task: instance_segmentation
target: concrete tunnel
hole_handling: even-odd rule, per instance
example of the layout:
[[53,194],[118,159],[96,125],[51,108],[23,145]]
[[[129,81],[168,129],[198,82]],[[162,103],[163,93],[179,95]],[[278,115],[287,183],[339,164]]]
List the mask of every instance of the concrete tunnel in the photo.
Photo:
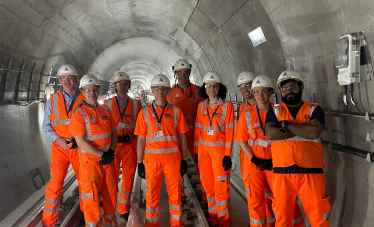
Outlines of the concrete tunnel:
[[[336,42],[341,36],[355,32],[365,31],[368,50],[374,50],[374,3],[369,0],[348,1],[344,0],[278,0],[185,0],[110,0],[100,1],[78,0],[0,0],[0,132],[0,221],[6,221],[8,216],[36,192],[49,180],[50,148],[52,141],[41,129],[44,112],[44,89],[47,82],[58,83],[55,77],[58,67],[68,62],[77,68],[79,77],[87,73],[94,73],[102,82],[101,96],[113,92],[112,81],[116,72],[125,71],[130,75],[133,88],[144,89],[150,94],[150,80],[155,74],[164,73],[174,83],[171,67],[177,59],[184,58],[192,64],[191,82],[201,86],[203,74],[210,70],[218,71],[224,78],[223,83],[228,87],[229,101],[238,102],[242,100],[235,83],[238,74],[243,71],[252,71],[259,75],[267,75],[275,81],[284,69],[294,69],[302,75],[305,85],[302,99],[319,103],[325,111],[326,127],[323,133],[326,188],[331,204],[331,226],[374,226],[374,210],[374,172],[371,155],[374,150],[370,135],[373,131],[374,83],[369,75],[353,86],[353,96],[362,114],[358,112],[348,97],[347,106],[343,102],[343,86],[338,85],[337,76],[338,72],[334,63]],[[254,47],[248,33],[260,27],[267,41]],[[234,147],[232,175],[240,176],[238,143]]]

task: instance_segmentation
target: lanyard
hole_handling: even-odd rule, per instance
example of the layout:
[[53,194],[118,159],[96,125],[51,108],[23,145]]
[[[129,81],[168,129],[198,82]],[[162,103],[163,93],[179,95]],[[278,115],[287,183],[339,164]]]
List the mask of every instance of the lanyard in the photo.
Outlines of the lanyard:
[[116,96],[117,105],[121,118],[121,120],[123,120],[123,116],[126,110],[128,105],[127,106],[129,99],[129,97],[127,97],[127,100],[126,98],[124,108],[122,113],[121,110],[121,106],[120,108],[118,97]]
[[212,126],[212,122],[214,117],[215,116],[218,109],[218,105],[217,107],[213,113],[212,116],[212,118],[210,118],[209,111],[209,107],[208,105],[207,112],[208,118],[210,122],[210,126]]
[[67,108],[66,101],[64,94],[63,93],[63,97],[65,109],[67,116],[69,116],[69,113],[72,109],[77,98],[77,96],[74,97],[69,107],[69,109]]
[[165,108],[166,108],[167,104],[167,101],[164,107],[160,116],[160,119],[158,116],[154,107],[154,104],[151,105],[156,118],[159,126],[160,125],[161,125],[162,120]]
[[265,136],[265,129],[264,129],[261,117],[259,109],[257,105],[256,104],[256,108],[258,116],[260,123],[261,128],[263,136]]

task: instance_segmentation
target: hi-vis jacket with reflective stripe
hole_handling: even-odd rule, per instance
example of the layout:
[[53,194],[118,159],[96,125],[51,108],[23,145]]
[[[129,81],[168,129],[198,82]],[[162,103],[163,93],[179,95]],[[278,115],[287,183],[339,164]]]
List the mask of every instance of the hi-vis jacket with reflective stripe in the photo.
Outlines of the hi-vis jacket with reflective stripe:
[[245,111],[245,110],[250,108],[252,106],[249,104],[248,103],[246,100],[240,105],[239,114],[240,117],[241,113]]
[[[198,149],[210,149],[220,151],[224,151],[226,155],[231,156],[233,143],[234,129],[234,111],[233,106],[230,102],[220,99],[219,100],[217,105],[211,110],[208,103],[208,99],[199,103],[196,119],[195,130],[195,138],[194,142],[195,148],[195,153],[198,153]],[[212,119],[213,112],[217,109],[216,113],[212,120],[212,124],[210,126],[210,121],[207,112],[208,107],[209,109],[209,115]],[[213,135],[209,134],[213,133]]]
[[135,130],[136,120],[141,107],[140,101],[134,99],[130,97],[128,101],[126,110],[122,117],[118,108],[116,96],[112,98],[104,101],[104,104],[109,107],[110,110],[112,111],[113,117],[117,124],[116,128],[117,130],[117,134],[118,136],[122,136],[125,134],[133,134]]
[[[84,98],[83,94],[81,93],[78,95],[69,114],[66,112],[63,95],[62,91],[60,91],[50,96],[52,107],[52,112],[50,116],[50,120],[53,128],[58,135],[63,138],[71,138],[68,128],[69,121],[66,121],[71,118],[73,111],[80,105]],[[66,108],[69,109],[69,107],[66,102]]]
[[[260,120],[257,113],[256,104],[253,104],[250,108],[246,108],[242,114],[240,115],[235,133],[235,140],[240,141],[248,141],[248,145],[250,146],[253,153],[255,157],[263,159],[270,159],[272,156],[270,147],[271,143],[267,138],[266,134],[264,135],[261,128]],[[265,123],[266,115],[268,108],[264,109],[266,110],[259,109],[260,114],[263,127],[265,127]],[[274,104],[270,103],[272,106]]]
[[[272,145],[271,147],[274,167],[287,167],[291,166],[295,164],[300,167],[307,168],[324,168],[323,157],[323,150],[322,143],[320,138],[314,140],[306,139],[296,136],[290,139],[282,140],[272,140]],[[304,101],[304,102],[297,115],[295,120],[291,115],[287,107],[284,103],[274,105],[274,112],[279,122],[280,121],[287,121],[299,124],[304,124],[308,122],[314,110],[318,105],[317,103],[312,103]]]
[[180,161],[181,159],[179,145],[178,134],[185,133],[188,129],[183,115],[179,108],[171,105],[167,102],[162,118],[161,127],[157,127],[157,120],[152,108],[152,104],[159,118],[160,118],[162,112],[162,108],[157,106],[153,103],[142,109],[139,113],[135,130],[135,134],[141,136],[146,136],[145,155],[144,157],[145,161],[154,162],[163,162]]
[[[103,105],[98,105],[95,107],[92,106],[83,101],[81,105],[75,110],[72,116],[71,121],[69,125],[69,130],[73,136],[84,135],[86,136],[86,140],[90,142],[94,146],[104,152],[109,151],[111,144],[111,131],[116,128],[116,124],[113,118],[110,110],[107,106]],[[79,156],[88,159],[92,161],[99,161],[102,159],[100,158],[87,153],[80,147],[78,147]]]
[[172,105],[176,106],[181,109],[182,112],[185,118],[189,130],[186,134],[186,136],[193,136],[194,134],[195,122],[196,116],[197,106],[200,100],[198,93],[199,93],[199,87],[193,84],[190,84],[189,88],[184,89],[184,93],[181,92],[181,89],[176,86],[175,86],[170,89],[169,88],[169,93],[167,97],[167,101]]

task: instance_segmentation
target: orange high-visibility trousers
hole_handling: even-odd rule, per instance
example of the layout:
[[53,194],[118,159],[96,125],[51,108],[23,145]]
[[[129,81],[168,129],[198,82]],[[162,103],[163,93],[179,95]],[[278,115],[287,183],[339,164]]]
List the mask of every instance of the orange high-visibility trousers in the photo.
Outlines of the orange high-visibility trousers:
[[136,155],[136,139],[133,139],[130,143],[126,143],[121,146],[117,146],[115,153],[115,165],[117,177],[118,179],[120,172],[120,166],[122,160],[122,181],[119,199],[119,213],[121,214],[130,213],[130,202],[131,194],[133,187],[134,178],[137,164],[136,159],[137,159]]
[[161,187],[162,177],[164,173],[169,200],[170,223],[170,227],[183,227],[184,223],[181,219],[182,210],[182,206],[180,194],[180,190],[179,185],[181,184],[180,165],[180,160],[173,162],[158,163],[145,161],[146,179],[146,216],[145,223],[146,227],[159,227],[159,210]]
[[[252,163],[251,163],[244,167],[245,171],[243,174],[243,181],[247,198],[250,221],[250,227],[274,227],[276,221],[274,213],[272,207],[272,202],[270,198],[272,195],[273,186],[272,185],[273,171],[260,171],[260,169]],[[295,201],[294,212],[292,219],[292,227],[301,227],[306,226],[299,206]]]
[[232,221],[230,211],[230,192],[229,183],[230,179],[231,169],[225,172],[222,165],[222,161],[225,155],[225,150],[218,150],[213,147],[206,147],[200,148],[199,146],[199,154],[198,152],[199,162],[200,178],[207,197],[208,206],[208,210],[210,215],[210,220],[213,226],[227,227],[231,226]]
[[325,191],[325,181],[324,174],[273,174],[273,209],[276,215],[276,227],[288,227],[292,226],[294,208],[296,203],[297,196],[299,197],[304,208],[304,211],[308,218],[312,227],[330,227],[330,222],[329,218],[330,210],[329,198]]
[[106,165],[101,165],[97,162],[90,161],[86,159],[80,158],[80,174],[81,196],[83,202],[84,216],[87,227],[94,227],[99,226],[100,218],[100,201],[99,190],[102,198],[102,205],[103,221],[102,225],[115,227],[118,226],[115,216],[117,199],[118,184],[114,161]]
[[[77,149],[63,150],[55,141],[51,147],[51,156],[50,177],[50,181],[46,188],[44,207],[42,221],[42,225],[47,227],[52,226],[56,226],[57,222],[60,203],[64,182],[70,163],[71,163],[78,180],[79,178],[79,162],[78,153]],[[82,204],[80,201],[81,210],[83,210]]]

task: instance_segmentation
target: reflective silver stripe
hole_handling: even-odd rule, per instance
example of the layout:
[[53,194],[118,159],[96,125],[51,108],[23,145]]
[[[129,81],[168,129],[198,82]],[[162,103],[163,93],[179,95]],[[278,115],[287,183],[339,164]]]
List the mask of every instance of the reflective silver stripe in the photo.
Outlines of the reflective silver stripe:
[[296,219],[292,220],[292,225],[295,225],[303,221],[304,220],[302,215],[301,217]]
[[229,205],[229,200],[225,200],[227,201],[217,201],[217,205],[220,206],[224,206]]
[[230,176],[218,176],[217,179],[219,181],[226,181],[230,179]]
[[107,105],[110,110],[113,111],[112,106],[112,98],[108,100],[108,105]]
[[146,147],[145,152],[145,153],[154,154],[165,154],[170,153],[177,152],[179,151],[179,147],[173,147],[175,148],[159,149],[147,149]]
[[106,145],[108,146],[98,147],[99,150],[104,151],[108,151],[110,147],[110,145]]
[[56,121],[51,123],[53,124],[51,125],[63,124],[61,120],[59,119],[59,115],[58,100],[58,94],[60,92],[58,92],[54,94],[53,95],[53,105],[55,117]]
[[266,223],[271,224],[276,222],[276,219],[271,218],[273,219],[271,219],[267,218],[266,221]]
[[226,142],[225,141],[219,142],[217,142],[205,141],[200,138],[199,144],[200,143],[201,145],[208,146],[214,146],[212,147],[221,146],[225,146],[226,144]]
[[152,129],[151,125],[149,115],[148,107],[144,107],[146,108],[143,108],[144,113],[144,117],[150,131],[150,136],[152,139],[153,135]]
[[121,190],[121,193],[125,195],[125,196],[129,196],[131,194],[123,190]]
[[265,198],[268,198],[274,194],[271,192],[269,193],[265,193]]
[[263,141],[267,142],[267,146],[266,147],[268,147],[271,145],[271,141],[267,140],[258,139],[256,140],[252,140],[252,139],[248,141],[248,145],[251,146],[260,146],[265,147],[266,146],[261,145],[263,144],[260,145],[260,142]]
[[212,198],[208,198],[207,201],[208,203],[215,202],[215,197],[210,197]]
[[82,203],[83,203],[83,201],[80,197],[79,199],[79,202]]
[[188,124],[187,123],[187,127],[190,129],[193,129],[194,127],[194,125]]
[[135,126],[132,128],[135,128],[138,111],[136,110],[138,109],[137,106],[138,103],[136,99],[132,99],[133,101],[133,112],[134,110],[133,117],[134,122],[133,126]]
[[194,119],[194,115],[184,115],[184,118],[187,119]]
[[179,111],[178,107],[174,106],[173,105],[174,110],[173,108],[174,112],[174,127],[173,125],[175,131],[175,129],[176,129],[178,121],[178,111]]
[[86,138],[87,141],[92,141],[102,139],[109,138],[111,137],[111,133],[102,133],[104,134],[100,134],[88,136]]
[[114,214],[109,214],[111,215],[103,215],[103,219],[110,219],[114,217]]
[[115,223],[101,223],[103,226],[108,227],[114,227],[118,225],[117,221],[113,222]]
[[155,222],[159,220],[159,219],[158,215],[157,217],[150,218],[146,217],[145,220],[146,222],[151,223]]
[[208,210],[209,213],[213,212],[217,210],[217,206],[212,206],[214,207],[209,207]]
[[51,121],[52,126],[60,125],[64,125],[65,123],[65,121],[63,120],[59,120],[55,121]]
[[81,197],[88,198],[93,198],[93,193],[85,193],[79,192],[79,194]]
[[182,210],[182,207],[180,206],[176,206],[169,203],[169,208],[173,210],[180,211]]
[[225,147],[230,148],[231,148],[233,144],[231,143],[226,143]]
[[317,105],[316,103],[311,103],[310,106],[310,116],[312,116],[313,112]]
[[323,214],[323,220],[329,220],[330,212]]
[[306,139],[298,136],[294,136],[294,137],[288,139],[282,140],[272,140],[272,143],[279,142],[288,142],[293,141],[308,142],[321,143],[321,139],[320,138],[311,140],[312,139]]
[[224,215],[229,214],[229,210],[227,208],[226,210],[222,210],[217,212],[218,215]]
[[158,137],[146,138],[146,142],[155,142],[170,141],[178,141],[177,137],[175,136],[161,136],[163,137]]
[[275,217],[277,218],[277,213],[273,211]]
[[99,222],[85,222],[86,227],[96,227]]
[[159,207],[157,207],[150,209],[147,207],[146,208],[146,212],[150,213],[151,214],[157,211],[159,211]]
[[195,123],[195,127],[198,128],[203,128],[202,124],[198,123]]
[[203,114],[203,110],[204,102],[206,105],[207,101],[207,100],[200,102],[200,106],[201,116]]
[[250,219],[250,223],[256,225],[262,225],[266,223],[266,219],[258,220],[251,218]]
[[60,198],[54,199],[55,200],[51,199],[50,199],[46,197],[45,198],[45,202],[47,202],[53,204],[57,204],[60,200]]
[[170,218],[174,220],[181,220],[181,216],[179,215],[170,214]]
[[232,123],[230,123],[226,125],[225,128],[226,129],[230,128],[234,128],[234,124]]
[[123,124],[123,126],[118,126],[117,124],[116,129],[116,130],[125,129],[125,128],[128,129],[134,129],[135,127],[135,125],[131,124]]
[[120,203],[128,204],[129,202],[129,200],[126,200],[120,197],[119,200]]
[[52,208],[51,208],[44,206],[44,210],[48,211],[52,213],[54,213],[58,211],[59,210],[59,206]]
[[149,190],[149,188],[146,184],[146,190],[150,191]]
[[255,138],[255,137],[252,131],[251,118],[250,114],[250,110],[246,110],[244,111],[246,123],[248,130],[248,132],[251,136],[251,138]]
[[51,173],[50,175],[50,179],[52,179],[53,175]]
[[169,94],[170,104],[174,105],[173,104],[173,97],[174,99],[173,94],[173,90],[171,87],[169,90]]
[[226,118],[228,105],[228,102],[225,101],[224,103],[222,102],[224,101],[220,98],[217,105],[217,108],[219,104],[220,106],[220,103],[223,103],[223,109],[222,110],[220,121],[219,126],[222,127],[223,127],[224,122]]
[[245,189],[245,193],[249,194],[250,196],[250,189],[246,188]]
[[199,142],[194,141],[194,146],[199,146]]

